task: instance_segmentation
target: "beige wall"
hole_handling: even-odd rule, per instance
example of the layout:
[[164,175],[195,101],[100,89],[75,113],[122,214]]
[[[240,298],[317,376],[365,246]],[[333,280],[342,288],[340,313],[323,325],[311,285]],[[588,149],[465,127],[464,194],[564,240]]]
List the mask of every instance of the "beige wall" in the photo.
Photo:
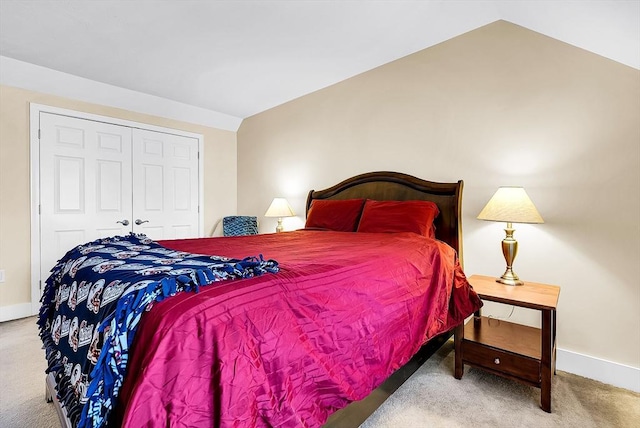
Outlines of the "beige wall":
[[63,98],[7,86],[0,84],[0,269],[5,269],[6,281],[0,285],[0,308],[30,302],[30,224],[29,103],[36,103],[187,131],[202,134],[204,138],[204,231],[207,235],[222,216],[235,213],[237,205],[237,162],[236,133],[138,113]]
[[[285,223],[291,229],[304,223],[304,202],[309,189],[321,189],[356,174],[376,170],[397,170],[435,181],[464,180],[464,259],[466,274],[481,273],[500,276],[505,268],[500,248],[504,224],[476,220],[477,214],[500,185],[524,185],[547,223],[540,225],[517,225],[516,236],[521,246],[514,270],[526,280],[559,284],[562,288],[558,311],[558,344],[563,349],[639,368],[640,364],[640,174],[640,71],[503,21],[497,22],[244,120],[238,132],[238,212],[262,215],[273,197],[286,196],[300,216]],[[538,314],[517,308],[511,319],[536,324]],[[508,316],[510,308],[495,304],[488,310],[496,316]],[[272,230],[275,226],[272,219],[261,218],[261,230]]]

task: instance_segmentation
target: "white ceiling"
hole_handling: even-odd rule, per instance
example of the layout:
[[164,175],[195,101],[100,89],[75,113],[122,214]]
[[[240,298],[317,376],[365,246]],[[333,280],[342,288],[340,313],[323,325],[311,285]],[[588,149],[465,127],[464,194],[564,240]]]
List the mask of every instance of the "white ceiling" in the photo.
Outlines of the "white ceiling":
[[206,1],[202,0],[126,1],[0,0],[0,55],[82,77],[237,117],[244,118],[500,19],[506,20],[596,53],[635,68],[640,68],[640,0],[576,1],[517,0],[395,1]]

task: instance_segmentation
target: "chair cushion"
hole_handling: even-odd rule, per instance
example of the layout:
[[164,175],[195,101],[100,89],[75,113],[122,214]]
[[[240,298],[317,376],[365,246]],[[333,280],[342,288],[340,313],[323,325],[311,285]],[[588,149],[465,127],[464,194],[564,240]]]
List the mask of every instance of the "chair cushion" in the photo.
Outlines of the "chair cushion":
[[228,216],[223,218],[223,232],[224,236],[232,236],[253,235],[258,234],[257,217],[253,216]]

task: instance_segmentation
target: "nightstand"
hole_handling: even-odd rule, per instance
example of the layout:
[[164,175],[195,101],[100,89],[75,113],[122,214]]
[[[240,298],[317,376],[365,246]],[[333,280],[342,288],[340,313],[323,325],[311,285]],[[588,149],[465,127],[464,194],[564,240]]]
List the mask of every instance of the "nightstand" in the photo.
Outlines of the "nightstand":
[[551,380],[555,370],[556,338],[556,309],[560,290],[558,286],[528,282],[520,286],[507,286],[496,282],[494,277],[474,275],[467,279],[481,299],[541,311],[542,323],[539,329],[497,319],[480,316],[479,310],[465,325],[455,328],[455,378],[462,379],[464,364],[475,366],[495,374],[527,384],[541,389],[541,408],[547,412],[551,412]]

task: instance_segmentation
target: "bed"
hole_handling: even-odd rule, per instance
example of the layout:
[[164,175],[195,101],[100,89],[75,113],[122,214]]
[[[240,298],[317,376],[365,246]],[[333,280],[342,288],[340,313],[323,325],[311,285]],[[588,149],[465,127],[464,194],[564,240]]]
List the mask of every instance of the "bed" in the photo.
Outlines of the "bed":
[[[163,248],[176,254],[214,255],[239,260],[260,254],[252,268],[266,268],[261,274],[204,285],[196,293],[185,291],[149,304],[126,353],[127,367],[123,383],[118,386],[117,403],[106,417],[110,426],[296,426],[348,425],[350,409],[398,373],[408,378],[407,369],[428,344],[446,335],[482,305],[464,277],[461,267],[461,233],[460,220],[462,183],[432,183],[402,173],[376,172],[353,177],[325,190],[308,192],[307,211],[314,219],[320,207],[363,200],[354,228],[363,225],[377,209],[386,209],[383,201],[421,201],[435,203],[439,212],[428,229],[412,232],[380,233],[380,218],[358,232],[329,230],[309,224],[306,230],[244,237],[198,239],[161,242]],[[48,378],[49,390],[55,383],[62,391],[52,392],[63,402],[74,396],[63,389],[71,383],[53,369]],[[53,314],[49,311],[44,336],[54,330]],[[381,217],[402,229],[405,222],[396,217]],[[88,379],[82,393],[93,390]],[[52,367],[52,359],[60,354],[47,352]]]

